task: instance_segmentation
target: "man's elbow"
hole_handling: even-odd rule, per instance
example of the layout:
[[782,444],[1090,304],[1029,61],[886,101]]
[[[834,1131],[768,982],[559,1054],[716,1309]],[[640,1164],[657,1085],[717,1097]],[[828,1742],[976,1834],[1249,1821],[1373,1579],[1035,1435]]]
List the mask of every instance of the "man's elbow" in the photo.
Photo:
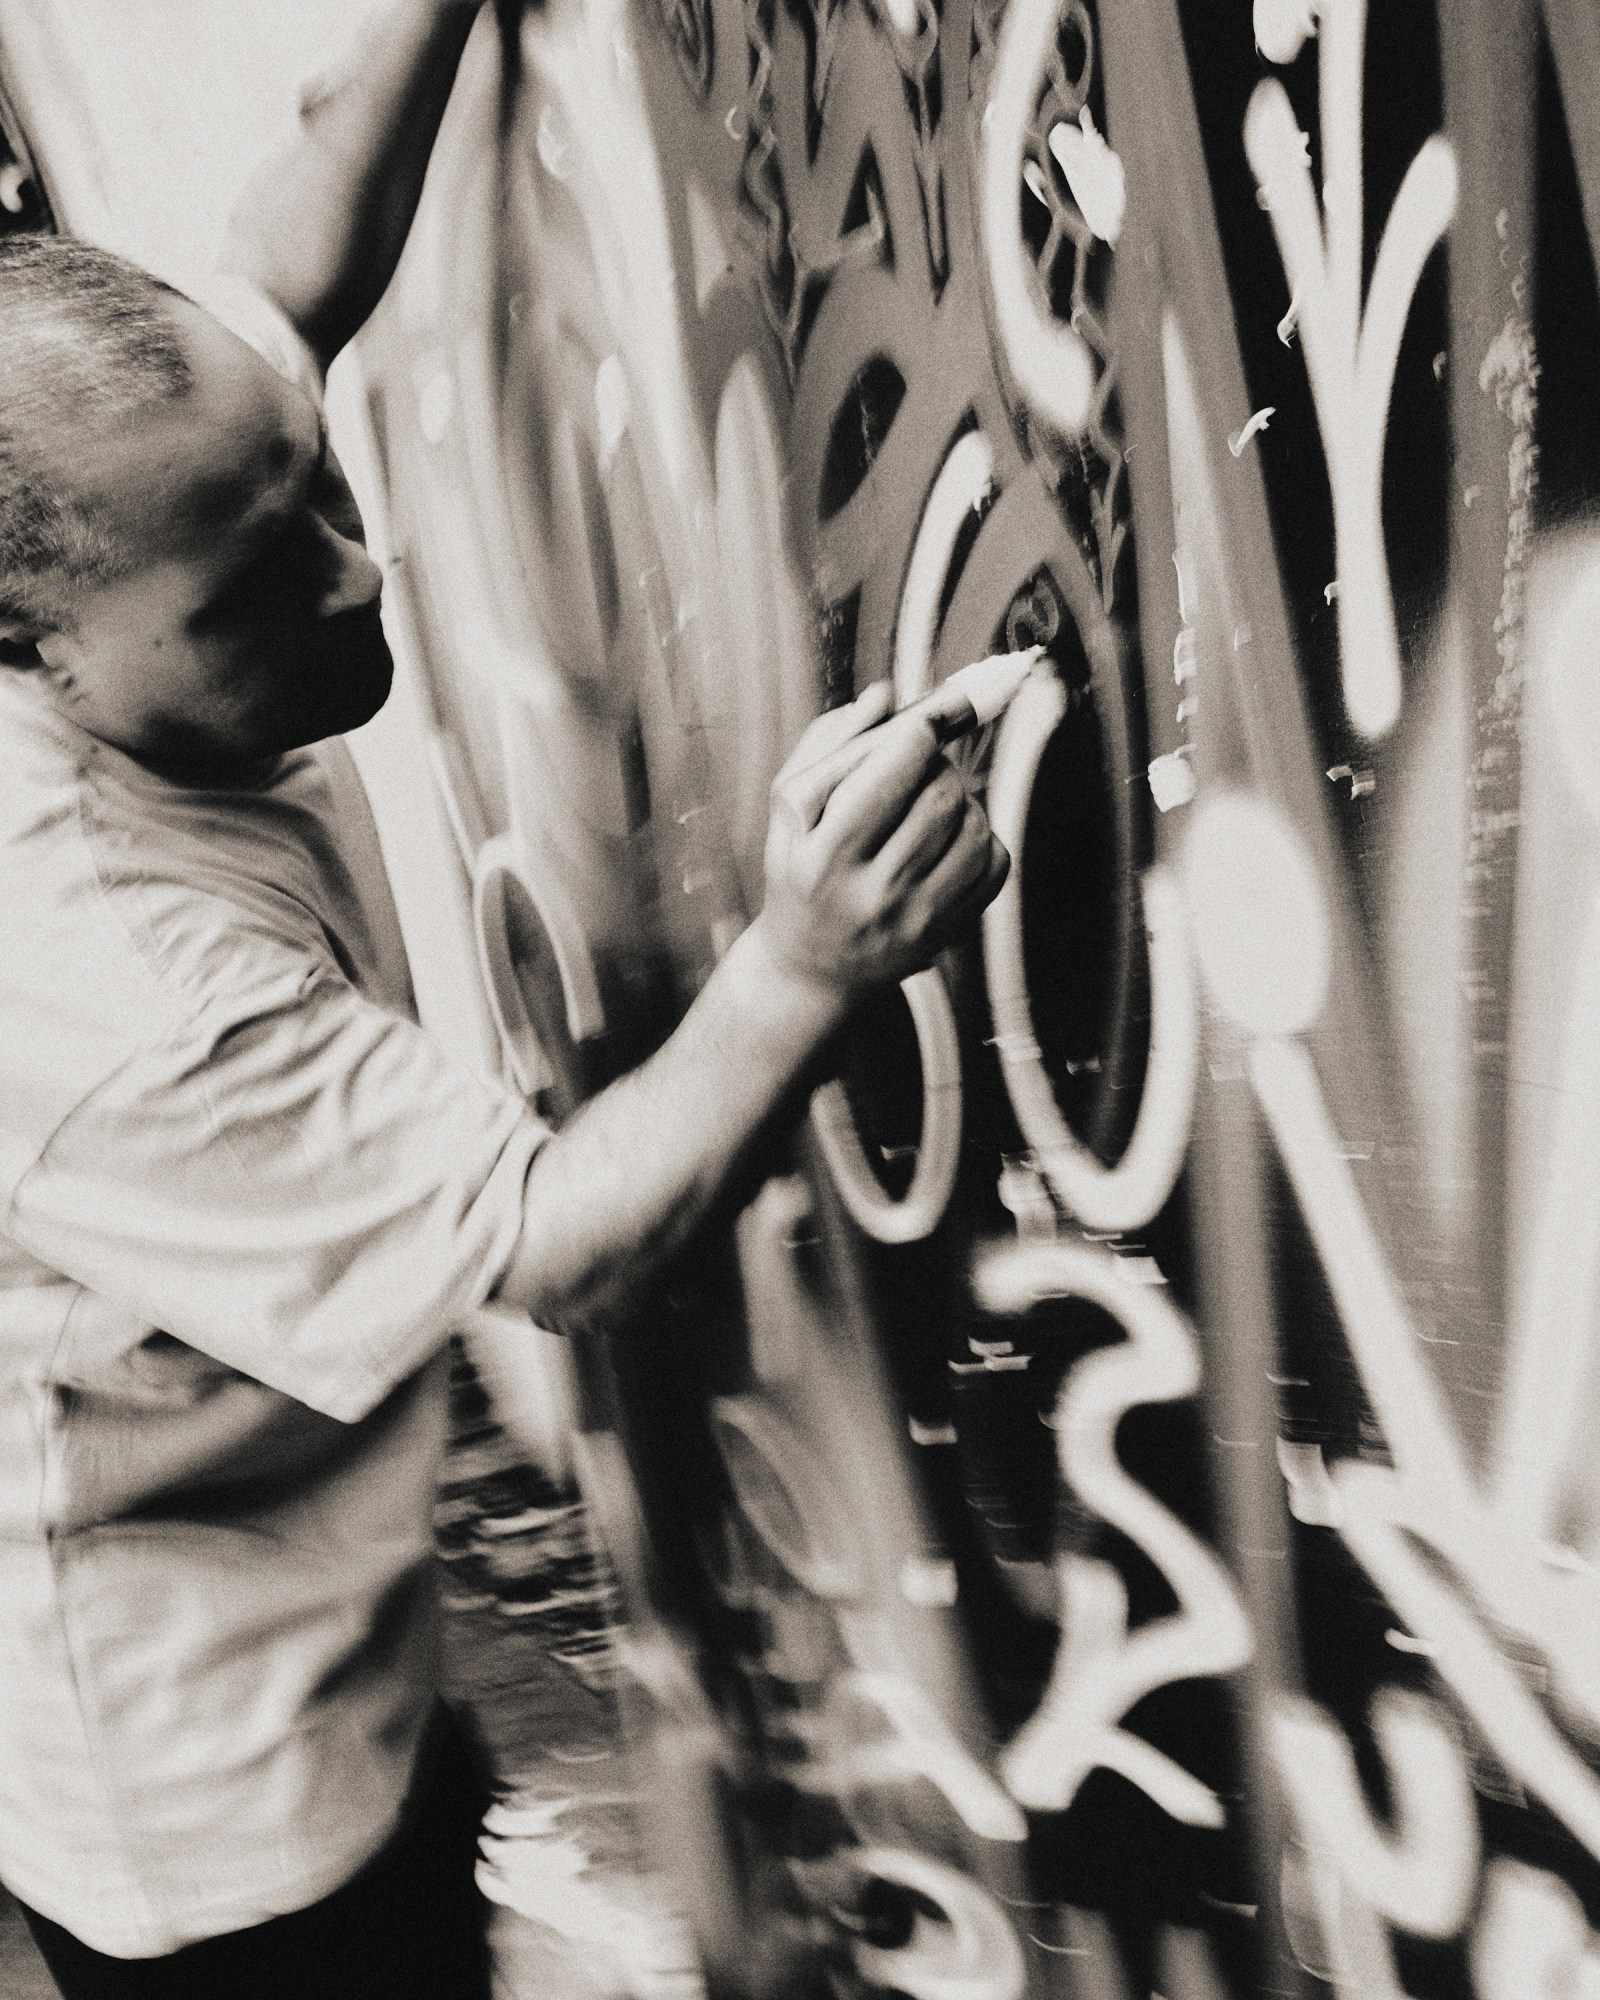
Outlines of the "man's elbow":
[[630,1308],[642,1288],[628,1285],[613,1267],[597,1263],[581,1264],[569,1259],[543,1259],[520,1248],[492,1297],[492,1302],[525,1312],[538,1326],[558,1335],[572,1337],[614,1327],[631,1317]]
[[375,300],[350,276],[337,273],[329,277],[329,257],[308,255],[305,238],[286,233],[273,213],[247,197],[228,222],[215,266],[220,273],[245,279],[278,307],[325,368],[362,327]]
[[585,1220],[576,1223],[565,1203],[547,1208],[541,1197],[543,1155],[534,1161],[524,1196],[524,1229],[494,1298],[528,1313],[540,1326],[564,1335],[621,1328],[635,1324],[649,1303],[653,1286],[687,1245],[705,1205],[687,1193],[655,1215],[643,1216],[630,1205],[611,1208],[598,1193],[585,1206]]

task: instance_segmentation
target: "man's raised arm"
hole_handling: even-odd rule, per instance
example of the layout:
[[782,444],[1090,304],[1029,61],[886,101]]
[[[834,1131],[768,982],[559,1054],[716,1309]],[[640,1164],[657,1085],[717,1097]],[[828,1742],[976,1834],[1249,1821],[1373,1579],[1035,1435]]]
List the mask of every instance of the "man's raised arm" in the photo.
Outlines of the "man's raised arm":
[[432,148],[480,0],[400,0],[365,23],[348,55],[302,95],[299,134],[256,171],[231,216],[219,268],[249,278],[279,304],[325,366],[371,314],[395,270],[415,212]]

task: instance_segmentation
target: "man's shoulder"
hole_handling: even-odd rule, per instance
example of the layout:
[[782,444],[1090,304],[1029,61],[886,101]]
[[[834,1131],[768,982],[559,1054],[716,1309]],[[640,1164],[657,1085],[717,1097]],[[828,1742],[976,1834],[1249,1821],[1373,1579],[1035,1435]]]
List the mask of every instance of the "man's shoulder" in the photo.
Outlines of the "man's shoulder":
[[192,1017],[251,1005],[252,996],[337,964],[329,940],[341,930],[337,896],[339,834],[314,752],[295,752],[259,784],[199,789],[174,786],[140,772],[117,752],[92,755],[83,779],[83,834],[102,898],[134,950],[173,1004]]
[[193,792],[167,783],[10,689],[0,689],[0,915],[10,947],[0,964],[0,1044],[18,1011],[67,1004],[106,1021],[106,1042],[128,1050],[180,1031],[219,1002],[230,1004],[256,988],[296,983],[327,953],[304,831],[316,792],[316,770],[291,765],[282,781],[236,791]]
[[105,956],[107,936],[114,931],[104,900],[86,809],[89,740],[12,670],[0,670],[0,906],[13,949],[0,957],[0,982],[33,973],[47,944],[60,948],[74,944]]
[[0,969],[0,1195],[4,1194],[60,1119],[143,1044],[171,1030],[179,1009],[141,956],[106,892],[85,823],[81,748],[66,725],[58,726],[0,676]]

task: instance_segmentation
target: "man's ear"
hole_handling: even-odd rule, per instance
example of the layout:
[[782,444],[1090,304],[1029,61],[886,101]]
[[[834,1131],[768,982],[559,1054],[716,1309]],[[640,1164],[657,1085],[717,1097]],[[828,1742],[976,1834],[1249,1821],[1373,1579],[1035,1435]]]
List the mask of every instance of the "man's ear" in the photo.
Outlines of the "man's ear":
[[0,611],[0,666],[35,670],[43,664],[38,645],[45,628],[38,619]]

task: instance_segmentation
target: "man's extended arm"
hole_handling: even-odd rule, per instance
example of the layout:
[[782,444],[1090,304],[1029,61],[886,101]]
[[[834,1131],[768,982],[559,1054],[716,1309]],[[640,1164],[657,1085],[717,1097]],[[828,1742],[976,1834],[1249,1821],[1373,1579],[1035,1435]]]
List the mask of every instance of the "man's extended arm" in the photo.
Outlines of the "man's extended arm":
[[325,366],[360,327],[376,305],[398,263],[420,196],[429,157],[480,0],[400,0],[365,24],[354,46],[331,73],[307,88],[302,98],[300,132],[290,145],[268,158],[251,180],[231,217],[219,267],[250,278],[281,306]]
[[[677,1031],[656,1056],[582,1108],[537,1154],[525,1183],[522,1236],[497,1295],[563,1332],[606,1319],[669,1260],[715,1203],[750,1144],[863,991],[920,968],[998,891],[1008,859],[938,748],[928,723],[908,717],[884,724],[867,759],[837,788],[814,827],[791,804],[782,775],[775,787],[763,912],[716,969]],[[888,702],[881,684],[850,707],[814,723],[787,769],[798,773],[851,732],[880,720]]]

